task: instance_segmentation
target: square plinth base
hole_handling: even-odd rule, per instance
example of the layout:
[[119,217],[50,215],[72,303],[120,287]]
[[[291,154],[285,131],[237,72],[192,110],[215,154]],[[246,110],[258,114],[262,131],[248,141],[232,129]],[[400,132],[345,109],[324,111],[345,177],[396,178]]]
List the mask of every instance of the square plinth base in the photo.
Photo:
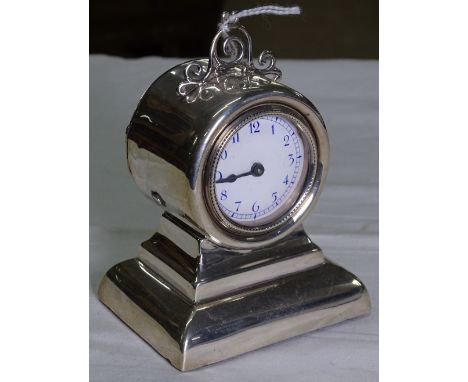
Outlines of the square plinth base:
[[352,274],[337,265],[327,262],[313,268],[262,284],[240,292],[201,303],[195,303],[180,293],[136,258],[119,264],[110,269],[102,281],[98,293],[101,301],[132,329],[179,370],[186,371],[229,358],[300,334],[366,314],[370,311],[370,300],[364,285]]

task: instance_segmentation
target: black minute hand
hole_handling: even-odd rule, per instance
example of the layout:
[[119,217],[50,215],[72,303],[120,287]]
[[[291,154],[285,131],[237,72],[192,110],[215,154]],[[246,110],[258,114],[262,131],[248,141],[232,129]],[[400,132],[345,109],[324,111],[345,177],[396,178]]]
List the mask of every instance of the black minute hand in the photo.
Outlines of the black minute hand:
[[252,165],[252,166],[250,171],[248,172],[242,173],[237,175],[233,174],[230,175],[225,178],[222,178],[216,181],[216,183],[232,183],[238,179],[238,178],[247,176],[251,175],[257,177],[261,176],[264,172],[264,168],[262,164],[257,162]]

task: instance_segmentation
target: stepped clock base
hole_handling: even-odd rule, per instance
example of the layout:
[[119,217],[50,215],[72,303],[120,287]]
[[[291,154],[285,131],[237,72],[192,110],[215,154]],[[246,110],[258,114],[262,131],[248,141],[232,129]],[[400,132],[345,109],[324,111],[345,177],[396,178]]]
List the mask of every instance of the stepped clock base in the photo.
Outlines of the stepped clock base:
[[179,370],[186,371],[219,361],[313,330],[366,314],[370,311],[370,301],[366,288],[355,276],[342,268],[325,260],[320,264],[308,269],[254,285],[248,288],[204,301],[196,301],[187,297],[139,259],[130,259],[111,268],[102,281],[98,292],[100,300],[133,330]]

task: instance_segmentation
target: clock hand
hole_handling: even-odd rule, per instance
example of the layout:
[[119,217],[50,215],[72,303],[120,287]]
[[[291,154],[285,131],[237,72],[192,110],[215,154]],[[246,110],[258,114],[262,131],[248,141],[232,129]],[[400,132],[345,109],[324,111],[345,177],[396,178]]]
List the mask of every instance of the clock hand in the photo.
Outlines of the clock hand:
[[255,162],[252,166],[250,171],[248,172],[242,173],[238,175],[232,174],[225,178],[222,178],[216,181],[216,183],[231,183],[237,180],[238,178],[247,176],[251,175],[257,177],[261,176],[264,172],[265,170],[262,164],[257,162]]

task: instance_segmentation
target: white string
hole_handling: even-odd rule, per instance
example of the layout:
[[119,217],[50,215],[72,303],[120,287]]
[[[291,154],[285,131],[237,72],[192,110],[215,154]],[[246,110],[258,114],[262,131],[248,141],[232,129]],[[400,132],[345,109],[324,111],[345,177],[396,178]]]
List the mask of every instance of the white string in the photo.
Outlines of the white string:
[[224,19],[218,24],[219,30],[220,30],[226,33],[229,29],[229,24],[232,24],[236,22],[241,18],[258,15],[265,14],[270,14],[283,16],[290,15],[297,15],[301,13],[301,10],[299,6],[287,7],[276,6],[272,5],[262,6],[237,12],[235,12]]

